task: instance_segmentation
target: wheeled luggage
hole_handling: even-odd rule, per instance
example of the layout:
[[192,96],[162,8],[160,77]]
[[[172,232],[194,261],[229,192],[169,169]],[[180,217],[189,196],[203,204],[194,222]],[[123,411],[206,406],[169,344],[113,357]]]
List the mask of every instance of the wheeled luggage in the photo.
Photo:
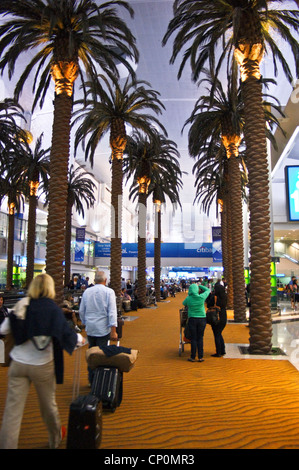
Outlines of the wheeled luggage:
[[131,311],[131,301],[129,300],[123,300],[123,302],[122,303],[124,312],[128,312]]
[[122,400],[123,390],[123,374],[118,368],[114,367],[97,367],[94,371],[93,379],[91,387],[91,393],[97,397],[102,403],[102,408],[107,411],[114,412],[118,406],[120,406]]
[[66,449],[98,449],[101,443],[102,433],[102,403],[96,396],[90,393],[86,395],[79,395],[80,375],[81,347],[79,347],[75,353],[75,366],[73,388],[73,394],[69,412],[67,442]]
[[70,407],[68,427],[67,446],[68,449],[98,449],[101,443],[102,433],[102,403],[97,397],[91,394],[86,395],[80,395],[71,403]]

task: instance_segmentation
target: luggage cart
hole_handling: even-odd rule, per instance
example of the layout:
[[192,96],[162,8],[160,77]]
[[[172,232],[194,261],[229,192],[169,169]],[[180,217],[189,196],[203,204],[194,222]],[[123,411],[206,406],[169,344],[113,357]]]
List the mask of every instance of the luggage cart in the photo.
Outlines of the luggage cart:
[[187,308],[183,308],[179,310],[180,320],[180,336],[179,351],[179,355],[180,357],[183,351],[184,353],[184,346],[185,344],[189,344],[192,342],[191,341],[185,338],[184,335],[184,330],[187,322],[188,316],[188,310]]

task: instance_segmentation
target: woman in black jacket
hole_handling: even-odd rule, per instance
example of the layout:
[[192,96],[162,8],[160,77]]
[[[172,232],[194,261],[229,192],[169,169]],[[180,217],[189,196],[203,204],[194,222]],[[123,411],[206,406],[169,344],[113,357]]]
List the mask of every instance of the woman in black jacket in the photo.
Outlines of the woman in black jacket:
[[226,289],[219,279],[215,285],[214,289],[214,293],[216,298],[216,304],[220,309],[219,318],[220,316],[220,322],[216,325],[212,325],[212,329],[213,331],[216,350],[216,353],[211,356],[216,357],[220,357],[225,355],[225,343],[222,334],[222,332],[226,325],[227,321],[227,314],[226,310],[227,304],[227,298]]
[[11,331],[15,341],[15,345],[10,354],[12,360],[9,369],[8,378],[8,388],[6,402],[0,434],[0,449],[14,449],[18,447],[18,439],[25,405],[31,382],[34,384],[38,397],[42,417],[48,429],[49,443],[49,448],[57,448],[65,434],[65,429],[61,425],[56,399],[56,383],[63,383],[63,349],[71,354],[78,343],[83,345],[85,341],[81,335],[74,332],[69,326],[61,310],[54,301],[55,295],[55,288],[53,278],[45,273],[34,278],[29,287],[27,296],[17,303],[13,311],[1,326],[0,332],[6,334]]

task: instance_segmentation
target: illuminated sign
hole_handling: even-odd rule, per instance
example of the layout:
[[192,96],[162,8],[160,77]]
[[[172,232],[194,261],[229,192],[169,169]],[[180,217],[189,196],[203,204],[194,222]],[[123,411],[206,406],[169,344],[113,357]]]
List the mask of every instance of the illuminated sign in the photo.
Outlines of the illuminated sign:
[[[212,258],[213,252],[212,243],[161,243],[161,258]],[[122,243],[122,257],[138,257],[138,243]],[[95,257],[110,257],[110,243],[102,243],[95,241]],[[154,243],[146,243],[146,257],[154,257]]]
[[288,217],[289,221],[299,221],[299,166],[285,166],[285,173],[286,189],[287,195]]

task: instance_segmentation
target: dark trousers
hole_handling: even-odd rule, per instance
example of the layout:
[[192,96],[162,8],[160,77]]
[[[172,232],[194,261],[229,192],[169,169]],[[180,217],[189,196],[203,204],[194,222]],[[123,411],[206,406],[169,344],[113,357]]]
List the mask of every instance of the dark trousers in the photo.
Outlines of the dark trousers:
[[206,325],[206,319],[205,317],[201,318],[191,317],[188,320],[189,327],[191,336],[191,358],[195,360],[196,354],[197,351],[198,353],[198,359],[202,359],[203,357],[203,342],[204,332]]
[[225,308],[221,308],[220,313],[220,321],[216,326],[212,325],[212,329],[213,331],[216,350],[216,354],[223,355],[225,354],[225,345],[224,340],[222,334],[222,332],[226,325],[227,321],[227,315],[226,310]]
[[[102,346],[106,346],[110,337],[110,333],[107,335],[102,337],[88,336],[87,337],[89,345],[89,348],[96,346],[100,347]],[[94,373],[93,370],[88,367],[88,378],[90,385],[92,382]]]

